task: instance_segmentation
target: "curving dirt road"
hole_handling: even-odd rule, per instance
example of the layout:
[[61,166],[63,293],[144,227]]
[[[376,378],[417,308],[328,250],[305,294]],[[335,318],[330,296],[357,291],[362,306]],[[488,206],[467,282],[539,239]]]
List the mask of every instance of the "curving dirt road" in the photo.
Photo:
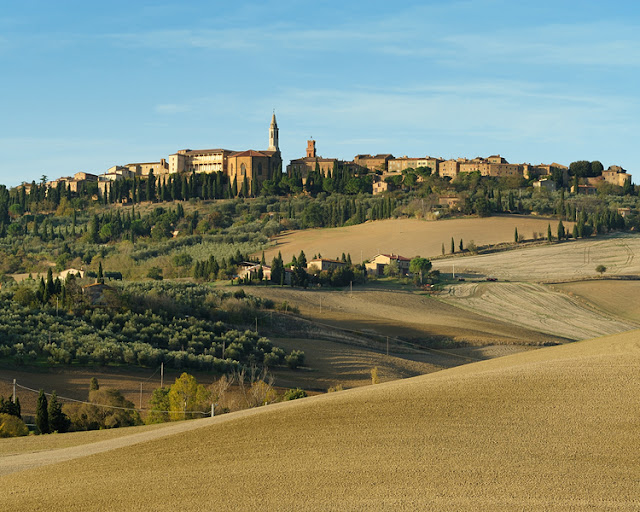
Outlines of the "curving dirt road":
[[[141,432],[117,438],[76,446],[52,450],[12,455],[0,458],[0,476],[21,471],[83,457],[141,443],[208,426],[217,421],[223,420],[225,417],[217,417],[177,422],[168,424],[163,428],[155,430]],[[74,435],[72,433],[59,435]]]

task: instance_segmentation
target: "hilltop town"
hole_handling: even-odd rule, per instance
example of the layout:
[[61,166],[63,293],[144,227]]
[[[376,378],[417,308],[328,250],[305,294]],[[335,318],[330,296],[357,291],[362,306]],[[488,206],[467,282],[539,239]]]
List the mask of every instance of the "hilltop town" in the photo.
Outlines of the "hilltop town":
[[[486,157],[446,159],[428,156],[422,157],[395,156],[391,154],[358,154],[351,161],[319,156],[316,147],[316,140],[308,140],[305,156],[290,161],[286,168],[286,175],[306,185],[309,179],[332,177],[340,170],[351,175],[366,176],[371,186],[370,192],[375,195],[400,187],[421,182],[425,176],[434,175],[454,181],[461,176],[476,173],[484,177],[507,178],[522,178],[530,181],[534,189],[554,190],[564,186],[573,193],[596,194],[601,183],[621,187],[631,184],[631,174],[621,167],[613,164],[606,170],[601,166],[590,169],[589,175],[579,176],[577,172],[570,173],[569,167],[555,162],[550,164],[510,163],[499,154]],[[188,174],[222,174],[228,182],[229,195],[257,196],[267,180],[277,179],[284,169],[279,144],[279,130],[274,112],[269,128],[269,144],[267,150],[191,149],[182,149],[155,162],[143,162],[114,165],[101,175],[82,171],[46,182],[46,188],[65,189],[73,193],[95,190],[97,199],[113,194],[119,182],[129,180],[147,181],[151,176],[162,185],[167,185],[171,177]],[[35,183],[20,185],[28,195]],[[123,203],[131,199],[130,194],[118,194]]]

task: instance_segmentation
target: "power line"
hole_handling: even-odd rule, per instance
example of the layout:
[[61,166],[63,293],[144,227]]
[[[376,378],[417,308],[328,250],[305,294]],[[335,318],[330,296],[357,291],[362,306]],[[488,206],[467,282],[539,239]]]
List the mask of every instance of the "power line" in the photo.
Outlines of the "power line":
[[[98,407],[129,411],[145,412],[150,411],[161,413],[182,414],[200,414],[206,416],[210,415],[210,412],[196,411],[177,411],[159,410],[144,408],[131,408],[101,404],[98,404],[90,402],[57,395],[57,398],[67,401],[77,403],[91,405]],[[16,387],[39,394],[39,391],[16,383]],[[48,396],[52,396],[52,393],[43,393]]]

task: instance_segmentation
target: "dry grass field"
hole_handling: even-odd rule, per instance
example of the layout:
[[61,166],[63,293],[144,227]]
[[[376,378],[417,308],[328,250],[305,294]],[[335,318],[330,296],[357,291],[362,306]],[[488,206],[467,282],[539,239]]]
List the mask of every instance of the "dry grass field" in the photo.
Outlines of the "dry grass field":
[[559,284],[552,287],[563,291],[578,299],[586,301],[597,309],[630,322],[640,323],[640,289],[640,281],[622,281],[598,280]]
[[[639,400],[640,332],[632,332],[527,352],[467,365],[427,375],[230,414],[193,425],[199,428],[158,439],[138,437],[135,444],[88,456],[0,476],[4,510],[257,510],[638,510],[640,506],[637,441],[640,430]],[[16,460],[2,462],[6,470]],[[41,463],[53,462],[42,454]]]
[[483,255],[448,258],[434,261],[432,267],[444,273],[451,274],[454,264],[456,275],[476,276],[481,277],[488,276],[517,281],[542,282],[585,279],[597,277],[596,266],[601,264],[607,267],[606,275],[640,275],[640,234],[620,233],[591,239],[570,241],[566,242]]
[[264,252],[268,262],[281,250],[284,261],[291,261],[292,255],[297,256],[303,249],[309,260],[315,254],[321,254],[326,258],[338,258],[343,252],[351,254],[353,263],[360,262],[361,257],[366,260],[380,253],[392,253],[410,257],[418,256],[432,257],[441,255],[441,249],[443,242],[448,253],[451,239],[455,238],[456,251],[461,238],[466,244],[472,240],[479,246],[513,241],[515,227],[523,237],[531,238],[534,233],[546,233],[548,224],[555,230],[557,220],[528,216],[513,216],[506,215],[487,218],[466,218],[431,221],[412,219],[396,219],[376,221],[353,226],[327,229],[312,229],[285,233],[276,238],[277,244]]

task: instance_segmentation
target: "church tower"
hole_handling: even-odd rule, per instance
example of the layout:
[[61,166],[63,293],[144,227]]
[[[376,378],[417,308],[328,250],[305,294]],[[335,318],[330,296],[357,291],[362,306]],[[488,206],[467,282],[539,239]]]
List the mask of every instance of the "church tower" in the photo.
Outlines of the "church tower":
[[268,151],[279,151],[279,144],[278,139],[279,137],[278,132],[278,128],[274,111],[272,119],[269,130],[269,146]]

